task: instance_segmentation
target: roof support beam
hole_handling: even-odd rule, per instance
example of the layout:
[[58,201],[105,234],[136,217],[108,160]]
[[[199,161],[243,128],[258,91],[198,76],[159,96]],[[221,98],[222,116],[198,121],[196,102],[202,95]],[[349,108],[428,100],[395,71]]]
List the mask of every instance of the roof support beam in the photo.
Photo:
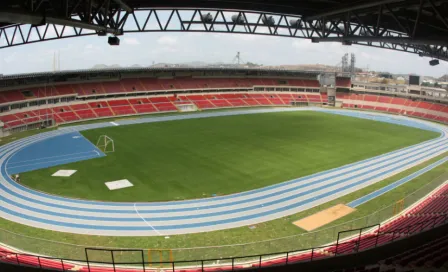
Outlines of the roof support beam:
[[129,13],[132,13],[133,11],[133,9],[127,5],[124,1],[120,0],[112,0],[116,3],[124,10]]
[[[407,3],[403,2],[389,5],[381,5],[370,9],[373,14],[379,14],[369,19],[359,13],[365,13],[367,9],[341,14],[339,18],[333,18],[325,17],[318,20],[304,21],[302,16],[286,15],[263,12],[229,11],[217,9],[205,11],[211,13],[214,20],[204,20],[204,9],[136,9],[131,13],[127,12],[118,6],[114,0],[70,0],[75,6],[91,2],[93,6],[86,13],[83,7],[78,8],[76,13],[70,18],[63,18],[66,11],[62,4],[58,10],[60,14],[54,13],[29,12],[28,9],[13,9],[0,11],[0,22],[8,22],[12,24],[0,27],[0,35],[7,43],[0,45],[1,48],[65,38],[93,35],[104,35],[108,33],[119,35],[125,33],[148,32],[198,32],[237,33],[249,35],[265,35],[283,37],[311,39],[315,42],[340,42],[389,49],[417,54],[422,53],[430,54],[440,59],[448,60],[448,41],[447,36],[448,28],[434,15],[430,17],[424,13],[429,9],[423,8],[431,2],[439,8],[439,2],[448,0],[414,0],[412,10],[407,9],[401,13],[397,8]],[[428,23],[437,24],[440,30],[432,32],[425,36],[422,35]],[[160,20],[158,12],[170,12],[168,21]],[[263,18],[272,15],[275,23],[267,23]],[[126,23],[128,19],[136,21],[137,29]],[[223,12],[229,12],[236,16],[232,19]],[[147,19],[142,26],[137,19]],[[439,14],[444,15],[444,10],[439,9]],[[151,18],[156,24],[148,24]],[[170,22],[176,19],[180,24]],[[92,20],[88,20],[90,12]],[[244,18],[244,20],[238,20],[234,18]],[[61,30],[55,26],[63,26]],[[50,34],[46,35],[50,26]],[[422,10],[416,9],[423,5]],[[247,16],[255,14],[259,16]],[[37,32],[37,36],[32,34]]]
[[420,3],[419,8],[417,12],[416,20],[415,21],[414,26],[411,37],[414,38],[416,33],[416,32],[419,22],[421,12],[424,0],[420,0]]
[[438,9],[435,5],[432,0],[428,0],[428,1],[433,9],[437,15],[437,16],[443,23],[446,27],[447,29],[448,27],[448,23],[444,16],[443,17],[441,13],[440,13]]
[[346,37],[339,37],[317,38],[312,38],[312,42],[342,42],[346,41],[359,42],[381,42],[401,44],[424,45],[431,45],[448,46],[448,41],[443,40],[423,39],[413,39],[405,37],[375,37],[369,36],[365,37],[353,36]]
[[74,27],[92,30],[96,31],[100,31],[113,34],[120,34],[118,30],[102,26],[88,23],[78,20],[62,18],[41,16],[35,13],[31,13],[12,11],[0,11],[0,21],[8,22],[18,24],[44,25],[45,24],[54,24]]
[[314,14],[316,15],[306,17],[305,20],[310,21],[319,19],[323,17],[326,17],[336,15],[347,12],[361,9],[370,8],[386,4],[388,4],[406,1],[404,0],[384,0],[382,1],[371,1],[370,3],[366,3],[352,6],[348,6],[343,8],[330,10],[319,14]]

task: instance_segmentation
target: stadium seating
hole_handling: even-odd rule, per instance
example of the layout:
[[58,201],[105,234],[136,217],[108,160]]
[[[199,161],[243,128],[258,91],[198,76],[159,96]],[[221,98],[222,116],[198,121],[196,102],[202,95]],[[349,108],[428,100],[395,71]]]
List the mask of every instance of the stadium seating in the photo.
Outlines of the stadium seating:
[[88,96],[95,96],[105,94],[115,94],[148,91],[178,90],[193,89],[222,89],[245,88],[251,88],[254,86],[290,86],[308,88],[319,88],[321,84],[316,80],[293,79],[280,81],[273,79],[245,78],[204,78],[180,77],[179,78],[167,79],[146,78],[138,79],[123,79],[119,81],[111,81],[65,84],[52,86],[13,90],[9,91],[2,91],[0,94],[0,104],[52,96],[65,96],[69,95]]
[[[325,94],[309,93],[309,88],[319,88],[319,81],[309,79],[286,79],[282,80],[266,78],[197,78],[191,77],[123,79],[119,81],[111,81],[63,84],[52,86],[48,89],[40,87],[7,91],[1,91],[0,96],[0,103],[4,104],[51,96],[66,96],[71,95],[80,97],[84,99],[88,96],[103,96],[99,102],[82,102],[77,101],[64,106],[55,106],[52,110],[52,117],[59,123],[102,117],[177,110],[176,104],[183,102],[194,103],[200,109],[210,109],[224,107],[277,106],[290,105],[291,101],[299,101],[313,103],[324,103],[329,99]],[[414,101],[410,99],[378,95],[346,93],[337,93],[337,99],[342,100],[344,107],[386,112],[394,114],[400,114],[442,122],[448,122],[448,106],[424,101]],[[170,95],[161,95],[138,98],[125,98],[121,95],[121,99],[107,99],[104,95],[112,97],[123,94],[130,94],[134,92],[144,92],[193,89],[204,91],[208,89],[226,89],[251,88],[255,86],[294,86],[306,93],[257,93],[253,92],[204,94],[188,94],[176,96]],[[0,120],[4,122],[7,128],[17,127],[21,125],[40,121],[46,118],[39,114],[33,117],[16,117],[17,112],[34,111],[34,107],[29,110],[24,109],[0,113]],[[337,86],[350,86],[350,78],[337,77]]]
[[[105,99],[94,102],[80,102],[72,103],[62,106],[54,106],[49,109],[50,113],[42,111],[50,106],[47,105],[33,115],[34,110],[11,113],[7,112],[0,114],[0,120],[5,123],[5,128],[11,128],[47,119],[49,114],[59,123],[70,122],[95,118],[146,113],[170,111],[177,111],[175,104],[186,103],[194,103],[200,109],[210,109],[224,107],[276,106],[290,105],[291,101],[322,103],[327,101],[327,96],[316,93],[268,93],[236,92],[234,93],[199,94],[188,94],[176,96],[171,95],[143,97],[139,98]],[[343,94],[337,94],[338,99],[343,100],[343,107],[386,112],[397,114],[401,114],[443,122],[448,122],[448,105],[427,102],[413,101],[408,99],[392,97],[371,95]],[[115,86],[114,91],[122,91],[128,88],[135,88],[141,82],[134,80],[128,80],[125,85]],[[104,91],[103,85],[84,85],[77,90],[89,90],[89,88],[97,88]],[[189,79],[176,84],[189,84],[193,81]],[[66,88],[65,93],[71,93]],[[70,85],[71,89],[77,85]],[[116,81],[110,84],[117,84]]]
[[[190,103],[194,103],[200,109],[208,109],[224,107],[276,106],[290,105],[291,100],[322,103],[323,99],[319,94],[308,94],[296,95],[284,93],[218,93],[216,94],[190,94],[175,96],[170,95],[143,97],[138,98],[106,99],[90,102],[80,102],[68,103],[67,105],[50,107],[47,105],[33,115],[36,118],[28,119],[32,116],[13,114],[7,112],[0,115],[0,120],[4,122],[7,128],[16,127],[29,122],[36,122],[46,119],[48,114],[59,123],[70,122],[95,118],[144,113],[171,111],[177,111],[175,104]],[[133,85],[129,80],[126,86]],[[87,88],[95,88],[99,86],[90,86]],[[45,113],[44,109],[50,111]]]
[[73,87],[69,84],[65,85],[58,85],[54,86],[55,89],[58,95],[71,95],[76,94],[76,91],[72,88]]
[[[78,92],[80,92],[79,95],[92,95],[105,94],[106,92],[102,84],[100,83],[84,83],[82,84],[77,84],[78,86]],[[110,91],[113,92],[115,91]]]
[[374,102],[378,101],[379,97],[380,96],[372,95],[364,95],[364,100],[366,101],[370,101]]
[[17,91],[9,91],[1,92],[2,99],[2,103],[10,102],[14,102],[24,100],[26,100],[26,98],[20,90],[15,90]]
[[348,77],[336,77],[335,82],[335,86],[337,87],[346,88],[350,88],[351,86],[351,79]]
[[130,92],[134,90],[126,90],[122,84],[121,80],[120,82],[103,82],[101,85],[102,89],[106,92],[104,93],[115,93]]
[[432,241],[422,246],[406,251],[384,261],[383,264],[388,266],[392,265],[396,267],[420,268],[424,268],[428,269],[433,268],[441,268],[444,264],[448,262],[448,235],[446,235],[434,241]]
[[368,110],[382,111],[396,114],[400,114],[447,123],[448,115],[447,105],[434,103],[423,101],[414,101],[410,99],[384,96],[365,95],[355,94],[337,94],[337,98],[343,101],[343,107],[352,108],[358,108]]

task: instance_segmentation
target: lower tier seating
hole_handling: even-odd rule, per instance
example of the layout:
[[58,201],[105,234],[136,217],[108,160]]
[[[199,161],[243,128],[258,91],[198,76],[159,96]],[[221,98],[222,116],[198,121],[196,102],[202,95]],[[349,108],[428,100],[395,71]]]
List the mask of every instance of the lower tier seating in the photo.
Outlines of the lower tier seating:
[[405,267],[414,268],[424,268],[428,269],[435,268],[440,268],[448,263],[448,235],[447,235],[424,245],[407,251],[397,255],[384,261],[384,265],[391,266]]
[[[33,110],[16,113],[3,113],[0,118],[6,128],[12,128],[39,122],[48,119],[53,119],[58,123],[64,123],[95,118],[161,112],[178,111],[176,105],[188,103],[194,103],[198,109],[207,109],[231,107],[281,106],[290,105],[291,101],[298,101],[314,103],[325,103],[329,97],[315,93],[268,93],[236,92],[234,93],[200,94],[171,95],[101,100],[90,102],[76,102],[50,108],[46,105]],[[405,115],[448,123],[448,105],[425,102],[413,101],[408,99],[369,95],[345,94],[338,94],[338,99],[343,100],[343,107],[386,112]]]

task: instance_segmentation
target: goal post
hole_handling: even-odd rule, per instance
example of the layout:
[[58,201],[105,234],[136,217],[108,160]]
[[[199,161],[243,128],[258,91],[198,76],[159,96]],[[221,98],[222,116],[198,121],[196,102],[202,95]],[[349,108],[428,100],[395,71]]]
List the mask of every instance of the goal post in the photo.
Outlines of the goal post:
[[104,153],[110,153],[115,151],[114,143],[113,139],[109,137],[106,135],[99,136],[96,146],[99,149]]

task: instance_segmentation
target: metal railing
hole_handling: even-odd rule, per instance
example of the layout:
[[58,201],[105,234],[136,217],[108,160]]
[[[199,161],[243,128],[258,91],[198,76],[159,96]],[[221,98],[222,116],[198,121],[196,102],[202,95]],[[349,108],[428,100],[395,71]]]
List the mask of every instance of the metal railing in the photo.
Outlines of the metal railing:
[[[154,270],[173,271],[208,271],[219,267],[220,271],[233,271],[247,269],[248,267],[257,268],[279,265],[287,265],[302,262],[310,262],[342,255],[353,254],[387,244],[442,225],[448,223],[448,213],[437,216],[429,217],[425,221],[409,225],[402,228],[388,230],[379,224],[351,230],[339,232],[337,240],[333,244],[297,250],[272,253],[223,258],[176,261],[148,261],[145,257],[145,250],[131,250],[84,248],[85,258],[81,259],[67,259],[9,252],[0,250],[0,262],[4,262],[24,266],[29,266],[64,271],[72,270],[75,266],[94,271],[110,271],[111,267],[115,271],[150,271]],[[350,238],[341,238],[348,233]],[[111,260],[103,260],[106,255]],[[130,260],[130,256],[135,260]]]

